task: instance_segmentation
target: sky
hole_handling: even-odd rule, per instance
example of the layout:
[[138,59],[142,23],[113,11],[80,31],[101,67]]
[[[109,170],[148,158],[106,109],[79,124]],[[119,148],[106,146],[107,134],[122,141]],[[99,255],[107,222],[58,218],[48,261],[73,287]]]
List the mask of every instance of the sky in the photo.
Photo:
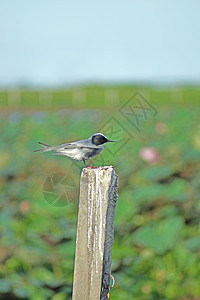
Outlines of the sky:
[[126,0],[122,1],[106,0],[97,1],[87,0],[83,1],[51,0],[36,0],[32,1],[22,0],[0,0],[0,86],[22,84],[42,85],[53,86],[67,84],[81,83],[116,82],[120,83],[131,82],[188,82],[200,84],[200,0]]

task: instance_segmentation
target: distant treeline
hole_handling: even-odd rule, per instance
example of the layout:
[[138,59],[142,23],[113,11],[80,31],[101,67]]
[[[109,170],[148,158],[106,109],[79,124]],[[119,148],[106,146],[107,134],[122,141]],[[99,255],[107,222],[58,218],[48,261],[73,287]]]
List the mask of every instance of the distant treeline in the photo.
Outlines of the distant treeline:
[[162,101],[180,103],[195,101],[200,101],[200,87],[156,87],[134,86],[84,86],[66,89],[20,89],[0,90],[0,106],[3,107],[7,106],[10,107],[32,107],[39,106],[50,107],[54,106],[65,107],[85,107],[89,108],[98,107],[109,107],[117,106],[123,103],[133,95],[138,92],[151,102],[154,103]]

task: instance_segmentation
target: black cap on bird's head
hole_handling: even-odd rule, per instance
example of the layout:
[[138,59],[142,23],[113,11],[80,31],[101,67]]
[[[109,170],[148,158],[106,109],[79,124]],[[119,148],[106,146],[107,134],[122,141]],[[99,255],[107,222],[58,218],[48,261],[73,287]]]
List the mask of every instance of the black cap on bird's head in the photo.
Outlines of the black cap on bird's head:
[[92,144],[97,145],[102,145],[107,142],[116,142],[111,140],[110,140],[106,138],[103,134],[99,133],[95,133],[97,134],[93,134],[91,137],[91,140]]

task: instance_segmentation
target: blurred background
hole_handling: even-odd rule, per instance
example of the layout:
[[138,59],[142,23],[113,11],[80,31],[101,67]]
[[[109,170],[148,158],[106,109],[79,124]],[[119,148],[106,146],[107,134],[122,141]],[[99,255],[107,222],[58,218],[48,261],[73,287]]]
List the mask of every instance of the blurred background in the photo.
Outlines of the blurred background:
[[113,165],[119,176],[119,192],[115,221],[115,238],[113,249],[112,273],[116,281],[115,287],[111,290],[111,299],[158,300],[200,300],[200,218],[200,163],[200,62],[199,13],[200,5],[199,1],[171,0],[166,2],[157,0],[147,1],[102,1],[98,3],[88,0],[84,2],[50,1],[8,0],[0,3],[0,191],[0,299],[62,300],[71,299],[80,177],[83,163],[47,153],[42,154],[32,152],[38,148],[38,141],[54,145],[90,137],[94,132],[101,132],[118,143],[107,145],[100,155],[92,160],[95,166]]

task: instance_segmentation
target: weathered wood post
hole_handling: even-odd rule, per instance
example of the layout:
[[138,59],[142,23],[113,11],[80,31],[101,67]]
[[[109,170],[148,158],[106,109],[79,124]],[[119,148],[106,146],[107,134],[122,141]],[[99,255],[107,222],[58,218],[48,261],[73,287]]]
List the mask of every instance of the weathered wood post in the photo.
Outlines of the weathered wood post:
[[118,177],[113,167],[112,166],[102,167],[96,169],[84,168],[81,175],[79,209],[78,218],[75,261],[72,300],[107,300],[108,296],[110,281],[111,268],[112,256],[112,247],[114,239],[114,230],[113,223],[117,198],[117,189]]

